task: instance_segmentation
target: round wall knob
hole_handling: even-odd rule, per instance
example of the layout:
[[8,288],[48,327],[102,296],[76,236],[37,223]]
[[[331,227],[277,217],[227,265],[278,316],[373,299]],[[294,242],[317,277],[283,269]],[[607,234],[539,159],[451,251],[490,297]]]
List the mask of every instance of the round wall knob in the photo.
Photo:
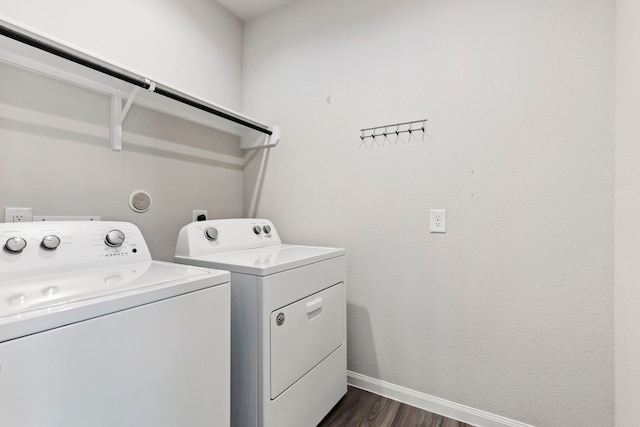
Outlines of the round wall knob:
[[215,241],[218,237],[218,230],[214,227],[207,227],[204,232],[205,236],[208,240]]
[[46,250],[55,250],[60,245],[61,241],[59,237],[55,235],[46,235],[42,240],[40,244],[41,247]]
[[112,230],[107,233],[104,240],[107,245],[113,247],[117,247],[121,246],[125,239],[125,236],[123,232],[119,230],[115,229],[116,230]]
[[27,244],[26,240],[20,237],[13,237],[9,239],[8,239],[5,244],[4,246],[5,250],[11,253],[19,253],[23,251]]
[[265,225],[263,228],[263,230],[265,234],[269,234],[271,233],[271,229],[270,225]]
[[259,226],[255,226],[254,225],[253,230],[256,235],[258,235],[262,232],[262,228]]

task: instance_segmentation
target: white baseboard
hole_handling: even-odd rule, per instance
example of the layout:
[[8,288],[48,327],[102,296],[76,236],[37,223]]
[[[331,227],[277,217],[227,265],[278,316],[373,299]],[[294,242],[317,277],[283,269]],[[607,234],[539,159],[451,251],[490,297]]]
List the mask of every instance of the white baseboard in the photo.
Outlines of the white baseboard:
[[534,427],[534,426],[513,420],[470,407],[429,395],[366,376],[354,372],[348,371],[348,384],[355,387],[416,407],[476,426],[481,427]]

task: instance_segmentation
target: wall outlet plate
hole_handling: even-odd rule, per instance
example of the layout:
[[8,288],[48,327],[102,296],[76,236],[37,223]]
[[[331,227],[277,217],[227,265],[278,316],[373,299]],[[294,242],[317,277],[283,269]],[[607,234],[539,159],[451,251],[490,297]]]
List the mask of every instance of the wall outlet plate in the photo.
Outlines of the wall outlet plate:
[[32,222],[32,208],[16,208],[8,207],[4,209],[5,222]]
[[430,212],[430,233],[446,233],[446,210],[442,209],[431,209]]
[[208,211],[206,210],[193,210],[193,214],[192,219],[193,222],[207,220],[208,218]]

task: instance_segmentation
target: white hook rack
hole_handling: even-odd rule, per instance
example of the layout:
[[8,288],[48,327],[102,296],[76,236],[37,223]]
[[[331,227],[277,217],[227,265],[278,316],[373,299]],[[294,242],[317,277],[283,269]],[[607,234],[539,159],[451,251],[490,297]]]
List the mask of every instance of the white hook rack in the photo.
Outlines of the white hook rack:
[[[360,129],[361,134],[360,136],[361,142],[360,146],[365,145],[365,139],[370,138],[377,143],[376,137],[384,136],[383,146],[389,136],[394,135],[397,137],[403,133],[408,133],[411,135],[415,132],[422,132],[424,136],[427,119],[420,120],[393,124]],[[419,127],[415,127],[416,124],[422,125]],[[382,130],[382,132],[377,132],[378,130]]]

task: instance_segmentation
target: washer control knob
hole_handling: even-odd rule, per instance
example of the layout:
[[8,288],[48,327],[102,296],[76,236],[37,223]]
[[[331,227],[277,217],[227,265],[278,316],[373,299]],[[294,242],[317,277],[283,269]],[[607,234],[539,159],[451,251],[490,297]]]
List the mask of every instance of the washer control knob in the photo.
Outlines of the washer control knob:
[[46,250],[55,250],[60,245],[61,241],[59,237],[55,235],[46,235],[42,240],[40,244],[41,247]]
[[270,225],[265,225],[263,228],[263,230],[265,234],[269,234],[271,233],[271,229]]
[[254,226],[253,229],[254,233],[257,235],[261,234],[262,230],[263,229],[259,226]]
[[205,229],[204,234],[207,239],[213,241],[217,240],[218,236],[218,230],[214,227],[209,227]]
[[5,250],[10,253],[21,253],[25,247],[26,247],[27,243],[25,239],[20,237],[12,237],[7,240],[4,246]]
[[104,240],[107,245],[111,247],[118,247],[122,245],[122,244],[125,240],[125,236],[123,232],[119,230],[115,229],[110,231],[106,234],[106,235]]

